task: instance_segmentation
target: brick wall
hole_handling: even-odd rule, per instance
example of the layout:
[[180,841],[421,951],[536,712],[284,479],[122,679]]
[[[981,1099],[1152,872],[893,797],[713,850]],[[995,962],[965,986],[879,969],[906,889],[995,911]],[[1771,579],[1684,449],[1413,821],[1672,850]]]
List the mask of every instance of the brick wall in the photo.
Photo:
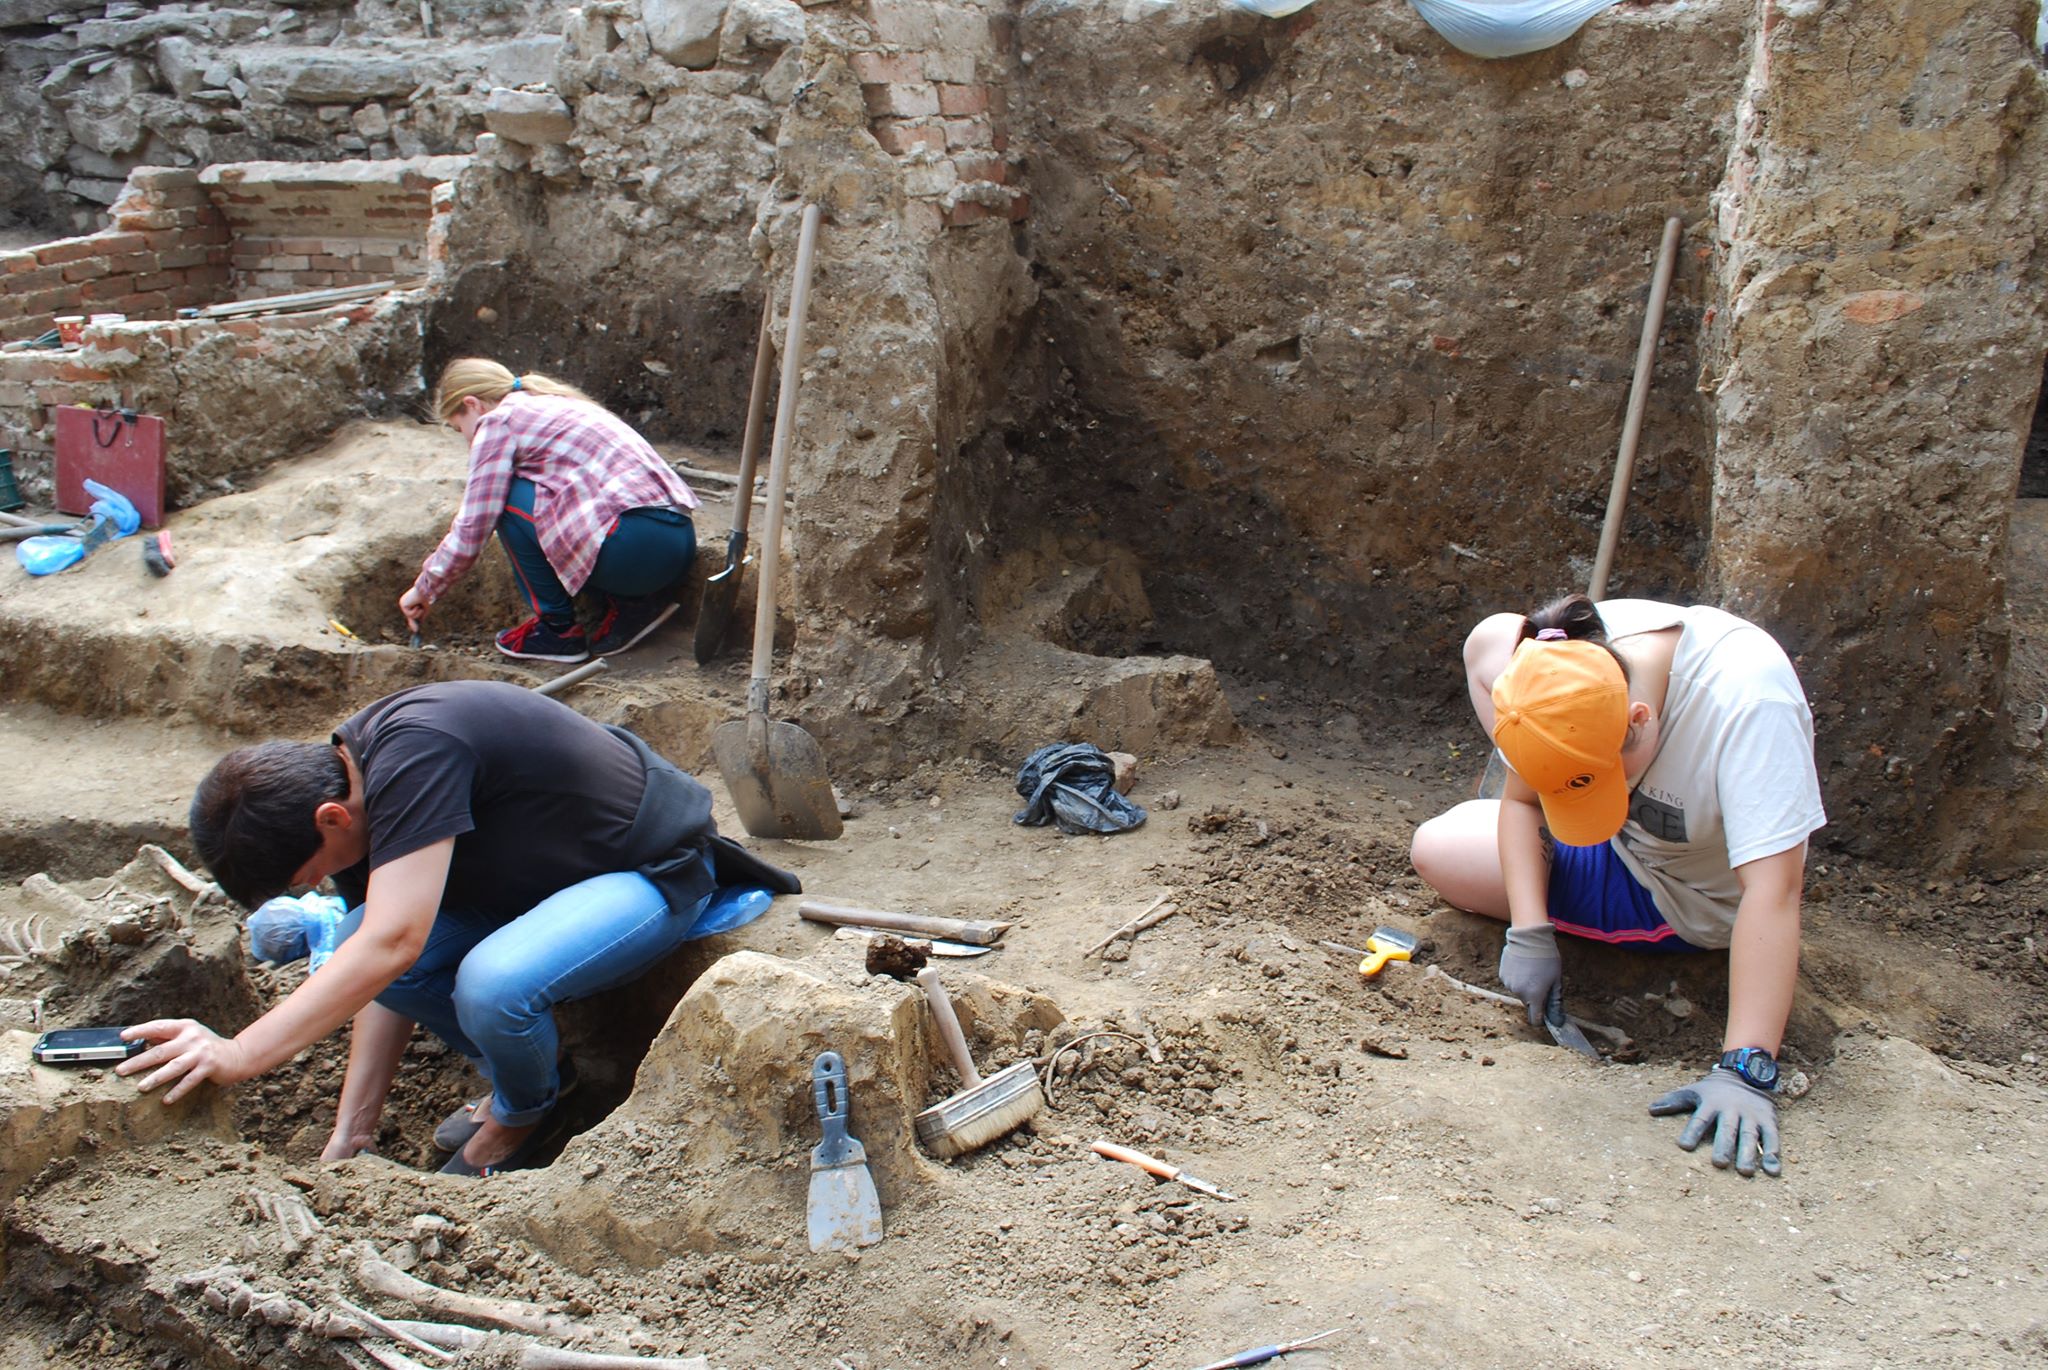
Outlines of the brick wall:
[[450,181],[468,159],[460,157],[423,157],[405,160],[322,163],[241,163],[209,167],[198,175],[225,218],[231,238],[232,293],[236,299],[423,276],[428,269],[427,246],[435,186]]
[[1010,154],[1007,127],[1008,56],[1013,37],[1008,10],[967,0],[859,0],[859,11],[866,17],[874,46],[849,55],[868,110],[871,132],[884,149],[903,162],[905,187],[912,204],[934,227],[959,227],[992,219],[1022,220],[1029,212],[1029,197],[1018,183],[1019,164]]
[[139,168],[110,212],[112,225],[96,233],[0,254],[0,342],[36,337],[50,330],[56,316],[116,312],[135,318],[170,318],[178,308],[215,303],[227,297],[229,282],[228,228],[191,170]]
[[[111,404],[152,412],[168,420],[171,504],[180,508],[207,490],[295,453],[361,407],[366,388],[400,402],[417,394],[425,306],[445,272],[449,219],[458,210],[451,183],[468,157],[339,164],[226,164],[201,171],[142,168],[132,173],[106,231],[0,255],[0,340],[38,336],[61,314],[123,313],[127,321],[87,325],[77,346],[0,352],[0,448],[12,448],[24,494],[47,505],[56,406]],[[177,319],[176,309],[397,277],[428,285],[318,310],[222,319]]]

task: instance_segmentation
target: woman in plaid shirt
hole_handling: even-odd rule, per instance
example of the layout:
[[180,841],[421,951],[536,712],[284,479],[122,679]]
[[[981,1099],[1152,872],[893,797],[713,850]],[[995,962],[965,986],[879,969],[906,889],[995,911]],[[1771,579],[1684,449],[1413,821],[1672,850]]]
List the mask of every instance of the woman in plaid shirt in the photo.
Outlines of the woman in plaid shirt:
[[[491,359],[461,358],[448,363],[435,392],[434,411],[470,441],[470,460],[461,509],[398,606],[415,632],[445,590],[469,569],[494,530],[506,549],[534,616],[496,635],[498,650],[517,658],[568,662],[620,652],[636,644],[677,609],[672,593],[695,559],[696,537],[689,513],[701,501],[636,431],[573,386],[540,374],[517,375]],[[575,617],[574,596],[587,588],[604,595],[604,612],[588,635]]]

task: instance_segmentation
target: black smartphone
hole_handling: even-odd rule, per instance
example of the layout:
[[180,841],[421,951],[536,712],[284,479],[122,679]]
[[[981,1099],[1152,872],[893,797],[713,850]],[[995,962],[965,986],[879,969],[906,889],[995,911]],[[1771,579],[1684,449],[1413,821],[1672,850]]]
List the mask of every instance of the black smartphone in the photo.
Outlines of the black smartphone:
[[123,1030],[117,1026],[53,1030],[42,1034],[32,1048],[32,1056],[38,1063],[54,1066],[76,1066],[105,1064],[124,1060],[146,1050],[149,1044],[144,1040],[128,1041],[119,1036]]

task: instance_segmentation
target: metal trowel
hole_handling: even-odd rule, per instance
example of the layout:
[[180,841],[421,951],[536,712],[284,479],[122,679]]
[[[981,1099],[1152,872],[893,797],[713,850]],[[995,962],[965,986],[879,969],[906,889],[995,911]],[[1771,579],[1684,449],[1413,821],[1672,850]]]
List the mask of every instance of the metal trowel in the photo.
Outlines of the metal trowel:
[[1604,1064],[1605,1060],[1591,1043],[1581,1028],[1568,1017],[1564,1009],[1562,985],[1554,990],[1547,1003],[1544,1017],[1545,1025],[1554,1041],[1581,1054],[1597,1064]]
[[814,1060],[813,1092],[823,1134],[820,1146],[813,1149],[807,1214],[809,1245],[813,1252],[868,1246],[883,1240],[882,1214],[862,1144],[847,1132],[848,1099],[846,1066],[838,1053],[826,1050]]

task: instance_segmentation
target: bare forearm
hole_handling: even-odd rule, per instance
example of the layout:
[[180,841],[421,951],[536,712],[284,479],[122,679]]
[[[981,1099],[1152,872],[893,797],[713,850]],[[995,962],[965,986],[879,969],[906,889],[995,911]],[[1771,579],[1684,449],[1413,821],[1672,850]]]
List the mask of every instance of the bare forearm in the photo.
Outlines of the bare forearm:
[[1545,856],[1541,812],[1535,805],[1505,798],[1500,807],[1498,842],[1502,873],[1512,924],[1521,928],[1549,922],[1547,905],[1548,863]]
[[1754,1046],[1777,1053],[1781,1045],[1793,997],[1797,973],[1801,919],[1799,893],[1752,886],[1742,896],[1730,949],[1730,1006],[1723,1050]]
[[373,1001],[357,1013],[353,1021],[350,1056],[338,1105],[334,1131],[337,1138],[351,1139],[354,1150],[371,1144],[386,1098],[412,1031],[413,1021]]
[[285,1062],[328,1035],[362,1010],[410,964],[414,951],[368,935],[366,929],[344,942],[318,974],[309,977],[299,988],[235,1037],[250,1075],[261,1074]]

